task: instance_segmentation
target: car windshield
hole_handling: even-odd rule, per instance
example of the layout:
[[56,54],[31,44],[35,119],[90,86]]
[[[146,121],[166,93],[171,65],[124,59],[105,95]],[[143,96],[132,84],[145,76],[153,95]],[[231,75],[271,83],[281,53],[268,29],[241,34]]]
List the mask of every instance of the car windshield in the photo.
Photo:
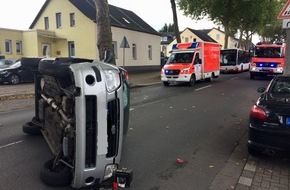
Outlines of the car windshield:
[[14,60],[0,59],[0,67],[7,67],[11,65],[16,61]]
[[184,64],[188,64],[192,63],[192,61],[194,53],[192,52],[185,52],[183,53],[172,53],[169,58],[166,64],[180,63]]
[[21,66],[21,61],[17,61],[15,62],[10,65],[9,64],[9,68],[17,68]]
[[256,47],[254,51],[254,57],[269,58],[277,58],[281,57],[281,52],[279,51],[281,51],[279,47],[278,48],[276,47]]
[[280,79],[276,79],[273,83],[270,89],[270,92],[273,93],[277,93],[290,94],[290,78],[282,78]]

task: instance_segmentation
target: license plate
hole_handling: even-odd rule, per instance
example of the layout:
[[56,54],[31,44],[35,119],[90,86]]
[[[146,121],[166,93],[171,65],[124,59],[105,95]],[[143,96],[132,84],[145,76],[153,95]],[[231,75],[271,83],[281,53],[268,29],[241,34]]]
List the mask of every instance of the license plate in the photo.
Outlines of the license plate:
[[288,116],[286,119],[286,125],[289,125],[290,127],[290,118]]

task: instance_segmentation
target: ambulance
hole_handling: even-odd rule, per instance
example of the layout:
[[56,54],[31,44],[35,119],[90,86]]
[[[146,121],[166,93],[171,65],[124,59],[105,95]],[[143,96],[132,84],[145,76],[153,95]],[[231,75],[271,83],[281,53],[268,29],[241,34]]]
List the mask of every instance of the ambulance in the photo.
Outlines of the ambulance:
[[268,76],[273,76],[281,74],[283,74],[285,62],[286,44],[287,43],[282,42],[270,43],[261,42],[257,43],[254,49],[254,53],[251,61],[250,68],[250,79],[255,79],[255,77]]
[[171,54],[166,63],[163,67],[161,71],[161,79],[163,82],[164,86],[168,86],[172,84],[181,82],[186,83],[191,86],[197,81],[202,80],[211,81],[216,78],[220,75],[220,46],[218,43],[210,42],[195,42],[191,43],[182,43],[174,44],[172,48]]

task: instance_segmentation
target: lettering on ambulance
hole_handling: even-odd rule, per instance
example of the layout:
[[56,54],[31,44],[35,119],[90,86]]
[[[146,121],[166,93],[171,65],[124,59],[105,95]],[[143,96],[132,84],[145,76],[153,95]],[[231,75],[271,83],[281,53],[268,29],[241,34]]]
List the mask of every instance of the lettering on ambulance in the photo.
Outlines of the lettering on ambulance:
[[201,79],[201,60],[199,56],[199,55],[198,51],[195,55],[194,62],[194,68],[196,79],[199,80]]

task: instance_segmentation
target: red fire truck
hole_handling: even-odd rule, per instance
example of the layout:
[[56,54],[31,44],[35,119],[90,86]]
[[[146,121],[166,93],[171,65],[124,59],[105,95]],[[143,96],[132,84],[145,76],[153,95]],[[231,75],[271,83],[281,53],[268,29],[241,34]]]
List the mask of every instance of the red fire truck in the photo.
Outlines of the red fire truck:
[[250,78],[253,79],[257,76],[272,76],[280,74],[283,74],[284,67],[285,61],[286,43],[280,42],[278,43],[259,43],[255,46],[253,55],[250,67]]
[[163,67],[161,73],[161,79],[166,87],[167,86],[172,83],[180,82],[184,82],[192,86],[197,80],[203,80],[212,81],[212,79],[218,77],[220,73],[220,46],[218,43],[208,42],[194,42],[192,43],[179,43],[173,45],[171,54],[166,63]]

